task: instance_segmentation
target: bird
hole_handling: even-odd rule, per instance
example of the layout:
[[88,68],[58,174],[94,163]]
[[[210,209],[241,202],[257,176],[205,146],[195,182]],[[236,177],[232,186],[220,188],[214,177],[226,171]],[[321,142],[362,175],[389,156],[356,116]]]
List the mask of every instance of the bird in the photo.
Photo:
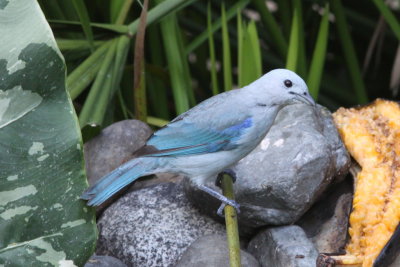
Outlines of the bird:
[[81,198],[87,201],[87,206],[99,206],[116,193],[140,177],[158,173],[169,173],[182,174],[192,180],[198,188],[219,199],[223,203],[218,211],[219,213],[224,205],[230,205],[239,210],[240,205],[233,200],[229,199],[217,191],[205,186],[206,181],[227,170],[233,165],[252,151],[263,139],[271,127],[279,111],[285,106],[296,103],[303,103],[315,107],[316,104],[309,92],[306,84],[303,79],[294,72],[286,69],[273,69],[245,87],[224,92],[205,100],[177,117],[165,126],[151,135],[145,144],[134,153],[134,158],[122,165],[103,177],[82,194]]

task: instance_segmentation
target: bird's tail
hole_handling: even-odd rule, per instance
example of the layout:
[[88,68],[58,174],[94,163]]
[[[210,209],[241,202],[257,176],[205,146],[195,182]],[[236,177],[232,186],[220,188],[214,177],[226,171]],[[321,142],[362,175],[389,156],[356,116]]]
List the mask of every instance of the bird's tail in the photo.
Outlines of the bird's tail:
[[101,178],[98,182],[91,186],[82,194],[81,198],[87,200],[88,200],[87,205],[92,206],[98,206],[100,205],[124,187],[142,176],[148,175],[154,173],[157,159],[151,158],[136,158],[122,165],[113,171]]

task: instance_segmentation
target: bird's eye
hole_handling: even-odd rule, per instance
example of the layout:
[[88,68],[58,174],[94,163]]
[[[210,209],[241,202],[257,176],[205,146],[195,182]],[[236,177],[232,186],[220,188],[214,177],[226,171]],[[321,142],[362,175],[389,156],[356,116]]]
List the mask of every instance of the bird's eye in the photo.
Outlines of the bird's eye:
[[292,87],[293,84],[291,80],[287,79],[285,80],[284,81],[284,85],[288,88]]

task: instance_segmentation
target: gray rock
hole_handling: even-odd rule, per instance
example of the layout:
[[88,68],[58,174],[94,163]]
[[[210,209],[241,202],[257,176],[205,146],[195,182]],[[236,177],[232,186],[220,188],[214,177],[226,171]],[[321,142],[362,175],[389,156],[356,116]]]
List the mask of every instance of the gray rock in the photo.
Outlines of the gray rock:
[[85,143],[84,150],[85,161],[88,179],[90,185],[94,184],[101,177],[110,172],[125,162],[132,158],[132,154],[139,148],[144,145],[147,139],[152,133],[152,131],[148,125],[138,120],[124,120],[113,124],[102,130],[98,136]]
[[400,253],[399,256],[398,255],[392,264],[388,267],[396,267],[400,266]]
[[109,254],[117,257],[130,266],[173,266],[180,256],[191,243],[199,237],[210,234],[221,234],[225,232],[224,226],[203,215],[190,204],[184,192],[182,184],[168,183],[162,183],[151,187],[129,192],[105,210],[98,222],[100,234],[97,249],[97,254]]
[[[236,199],[241,204],[241,212],[239,216],[239,223],[244,227],[256,228],[261,226],[270,225],[292,224],[304,214],[332,181],[339,182],[348,171],[350,163],[350,158],[338,134],[330,113],[326,108],[319,105],[316,112],[309,106],[301,104],[286,106],[279,113],[274,124],[262,142],[248,155],[237,163],[232,169],[236,172],[237,180],[234,186]],[[209,215],[214,214],[219,204],[209,196],[201,191],[190,181],[186,181],[185,184],[188,194],[195,205],[206,202],[211,204],[203,208]],[[210,179],[207,185],[215,189],[214,179]]]
[[[181,258],[178,262],[175,267],[205,267],[203,266],[212,267],[230,267],[229,256],[229,251],[227,245],[227,240],[225,235],[207,235],[199,238],[191,244],[183,254]],[[259,267],[260,265],[257,261],[252,255],[245,251],[241,250],[241,267]]]
[[270,228],[263,231],[251,240],[248,247],[248,251],[260,262],[262,267],[272,266],[277,267],[307,267],[316,266],[316,260],[318,256],[318,253],[310,240],[306,236],[303,230],[298,226],[295,225],[291,226],[285,226]]
[[84,266],[85,267],[127,267],[127,265],[123,263],[119,260],[118,259],[111,256],[95,255],[93,255]]
[[344,181],[330,188],[326,195],[317,202],[297,223],[300,226],[305,230],[307,237],[311,239],[319,252],[322,253],[335,253],[335,254],[344,252],[344,248],[347,240],[349,215],[352,207],[352,190],[352,179],[345,179]]

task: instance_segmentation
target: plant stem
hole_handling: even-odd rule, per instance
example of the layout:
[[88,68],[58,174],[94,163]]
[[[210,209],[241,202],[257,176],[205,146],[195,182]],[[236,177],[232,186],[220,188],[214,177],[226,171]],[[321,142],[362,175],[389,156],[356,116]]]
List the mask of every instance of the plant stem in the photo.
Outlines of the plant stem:
[[[235,208],[227,204],[224,209],[226,226],[227,238],[229,251],[230,263],[230,267],[241,267],[240,251],[239,236],[238,229],[237,214]],[[224,195],[228,198],[233,200],[234,198],[233,185],[232,180],[230,176],[224,173],[222,180],[222,190]]]

